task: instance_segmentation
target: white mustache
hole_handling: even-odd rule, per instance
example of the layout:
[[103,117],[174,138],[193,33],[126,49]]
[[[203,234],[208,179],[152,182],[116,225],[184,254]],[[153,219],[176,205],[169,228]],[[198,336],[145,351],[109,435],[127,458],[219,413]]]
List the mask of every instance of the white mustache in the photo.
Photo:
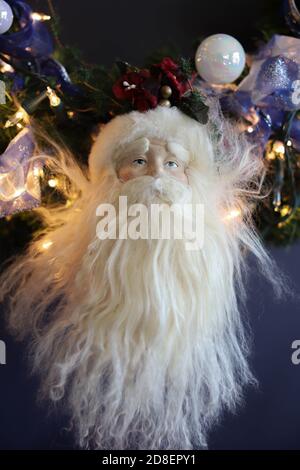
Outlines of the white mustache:
[[136,200],[133,202],[153,202],[158,199],[160,202],[171,203],[177,203],[182,204],[191,202],[192,194],[192,188],[186,184],[171,176],[154,177],[146,175],[147,176],[141,176],[128,181],[122,184],[119,195],[125,195]]

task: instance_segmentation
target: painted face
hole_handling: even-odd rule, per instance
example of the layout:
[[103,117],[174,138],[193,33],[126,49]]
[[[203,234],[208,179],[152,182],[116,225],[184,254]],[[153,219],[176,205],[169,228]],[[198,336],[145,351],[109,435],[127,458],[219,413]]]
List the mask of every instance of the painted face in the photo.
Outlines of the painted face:
[[146,175],[156,177],[167,175],[172,176],[184,183],[188,185],[188,179],[186,174],[186,170],[189,157],[188,151],[179,144],[175,142],[165,142],[165,140],[141,138],[130,144],[125,150],[117,167],[117,174],[120,181],[125,182],[131,179]]

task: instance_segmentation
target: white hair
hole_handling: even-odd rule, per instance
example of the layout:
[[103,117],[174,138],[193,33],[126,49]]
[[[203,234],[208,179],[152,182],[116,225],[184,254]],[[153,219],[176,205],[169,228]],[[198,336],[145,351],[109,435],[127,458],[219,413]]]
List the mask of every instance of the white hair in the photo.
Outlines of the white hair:
[[[45,220],[45,230],[29,247],[27,252],[12,263],[0,278],[0,299],[7,301],[9,327],[20,338],[29,337],[34,370],[42,374],[42,395],[65,403],[80,446],[98,449],[181,449],[202,448],[207,445],[207,432],[225,408],[232,410],[241,400],[244,385],[256,382],[246,362],[249,350],[240,309],[245,296],[246,253],[254,255],[262,271],[280,293],[281,285],[274,263],[268,255],[252,222],[252,214],[257,198],[261,197],[263,164],[246,141],[229,122],[223,119],[216,104],[212,102],[209,124],[201,125],[174,107],[169,109],[161,107],[143,113],[133,112],[115,118],[102,129],[91,151],[87,176],[65,152],[52,159],[52,164],[70,179],[71,188],[76,188],[80,195],[70,208],[39,209]],[[203,249],[196,252],[185,251],[182,240],[99,240],[96,236],[96,208],[102,201],[116,204],[119,194],[127,195],[130,202],[142,202],[149,204],[162,200],[162,194],[152,191],[153,177],[141,177],[123,184],[118,180],[115,170],[115,156],[131,142],[144,137],[171,140],[189,151],[188,177],[194,203],[203,203],[205,207],[205,236]],[[169,178],[162,178],[162,187],[172,203],[188,189],[184,184]],[[242,216],[231,219],[225,216],[233,209],[240,211]]]

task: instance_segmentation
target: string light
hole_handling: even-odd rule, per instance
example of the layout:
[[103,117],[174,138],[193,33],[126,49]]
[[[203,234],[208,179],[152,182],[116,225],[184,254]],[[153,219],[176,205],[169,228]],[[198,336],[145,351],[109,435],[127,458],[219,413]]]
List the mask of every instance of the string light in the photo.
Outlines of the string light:
[[225,216],[223,220],[231,220],[241,216],[241,210],[239,209],[233,209],[231,210],[230,210],[226,216]]
[[276,154],[280,155],[284,155],[285,151],[285,147],[283,142],[278,140],[273,143],[273,150]]
[[29,117],[27,113],[24,108],[20,107],[16,113],[12,117],[7,120],[4,126],[4,128],[8,128],[18,124],[20,121],[24,121],[25,123],[29,122]]
[[285,205],[280,208],[280,213],[282,217],[284,217],[290,213],[291,211],[291,207],[287,205]]
[[48,180],[48,186],[52,188],[53,188],[57,187],[58,183],[58,179],[56,178],[52,178]]
[[269,160],[274,160],[277,158],[279,158],[283,160],[285,155],[285,146],[283,142],[278,140],[274,141],[271,141],[268,143],[266,155],[266,159]]
[[3,73],[10,72],[14,72],[14,71],[13,67],[9,64],[3,61],[0,61],[1,67],[0,66],[0,71]]
[[44,251],[48,250],[53,244],[53,241],[51,240],[45,240],[41,245],[41,249]]
[[33,172],[34,172],[34,176],[42,178],[44,177],[44,172],[43,168],[39,167],[40,166],[35,166]]
[[50,103],[50,104],[52,107],[56,107],[60,105],[61,101],[61,100],[59,97],[52,88],[48,86],[47,89],[47,95],[49,99]]
[[31,15],[31,18],[35,21],[47,21],[51,19],[51,16],[46,14],[35,12],[34,11]]

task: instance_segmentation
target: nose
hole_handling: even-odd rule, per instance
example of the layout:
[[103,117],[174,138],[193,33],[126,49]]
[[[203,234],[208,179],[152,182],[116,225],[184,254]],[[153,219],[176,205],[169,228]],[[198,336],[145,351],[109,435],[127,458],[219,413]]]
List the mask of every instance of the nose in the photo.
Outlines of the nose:
[[164,172],[164,168],[162,164],[158,162],[153,162],[151,166],[148,169],[148,175],[153,177],[156,178],[160,177],[163,173]]

